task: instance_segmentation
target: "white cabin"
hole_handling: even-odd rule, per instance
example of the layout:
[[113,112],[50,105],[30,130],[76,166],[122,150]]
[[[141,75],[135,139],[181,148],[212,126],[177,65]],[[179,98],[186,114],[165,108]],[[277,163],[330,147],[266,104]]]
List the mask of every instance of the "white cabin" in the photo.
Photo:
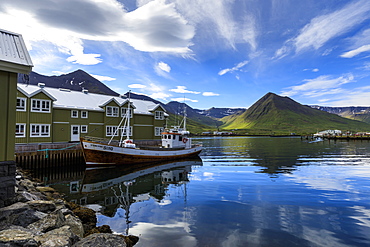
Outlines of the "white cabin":
[[183,148],[188,149],[186,148],[191,148],[191,138],[188,137],[189,132],[187,131],[169,130],[171,131],[166,131],[162,133],[162,147],[167,148]]

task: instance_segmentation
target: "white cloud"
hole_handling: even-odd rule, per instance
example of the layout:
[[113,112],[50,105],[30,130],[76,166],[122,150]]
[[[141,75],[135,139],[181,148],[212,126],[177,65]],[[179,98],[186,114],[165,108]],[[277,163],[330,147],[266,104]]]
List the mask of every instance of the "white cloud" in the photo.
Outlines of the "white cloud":
[[347,75],[341,76],[336,78],[332,78],[329,76],[320,76],[314,79],[309,79],[303,80],[304,83],[300,85],[294,86],[287,88],[287,90],[280,93],[285,96],[293,96],[298,94],[302,94],[306,96],[312,97],[316,97],[329,94],[333,94],[341,92],[340,86],[354,81],[354,77],[351,73]]
[[114,78],[107,76],[105,76],[97,75],[89,74],[98,80],[101,81],[113,81],[117,79],[115,78]]
[[227,73],[237,71],[241,69],[243,67],[249,63],[250,62],[246,60],[246,61],[241,62],[237,64],[237,65],[232,68],[230,68],[224,69],[218,72],[219,75],[221,76]]
[[163,62],[160,62],[156,64],[154,68],[157,74],[166,78],[170,78],[168,73],[170,73],[171,69],[171,67],[167,64]]
[[177,86],[177,88],[175,89],[170,89],[168,90],[176,93],[185,93],[196,94],[200,94],[200,92],[195,91],[191,91],[187,90],[185,86]]
[[195,100],[187,98],[171,98],[172,101],[183,102],[187,101],[192,102],[198,102],[198,100]]
[[205,96],[219,96],[219,94],[211,92],[203,92],[202,95]]
[[77,0],[71,1],[47,0],[32,2],[25,0],[5,0],[0,9],[0,21],[3,29],[9,30],[22,34],[29,49],[43,49],[39,42],[49,43],[57,48],[57,52],[68,56],[67,61],[71,63],[87,65],[94,65],[102,62],[101,55],[96,53],[84,53],[85,46],[83,41],[124,41],[139,51],[156,52],[165,52],[185,54],[190,53],[191,40],[195,34],[195,30],[177,11],[174,4],[166,4],[164,0],[154,0],[130,12],[126,11],[123,6],[116,0],[103,1],[99,0]]
[[128,85],[129,88],[133,88],[140,89],[146,88],[148,86],[141,84],[132,84]]
[[155,92],[157,93],[153,93],[149,95],[151,97],[158,100],[167,100],[168,97],[170,97],[170,95],[162,92]]
[[364,45],[356,49],[346,52],[339,56],[346,58],[351,58],[360,54],[361,53],[365,52],[369,52],[370,50],[370,44],[368,45]]
[[[360,0],[358,1],[353,1],[342,8],[329,14],[318,16],[312,19],[309,24],[305,25],[297,36],[286,41],[284,45],[275,52],[274,58],[279,59],[289,54],[294,47],[296,53],[312,48],[317,50],[330,40],[346,33],[369,18],[370,6],[370,2],[366,0]],[[323,54],[323,56],[329,54],[333,48],[328,48]]]
[[316,68],[311,71],[313,72],[318,72],[319,70],[320,69]]

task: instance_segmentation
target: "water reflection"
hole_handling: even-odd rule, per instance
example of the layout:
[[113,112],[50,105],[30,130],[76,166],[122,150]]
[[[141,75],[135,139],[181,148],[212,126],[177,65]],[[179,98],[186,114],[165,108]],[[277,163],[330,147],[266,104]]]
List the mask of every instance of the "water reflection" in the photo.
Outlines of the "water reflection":
[[82,205],[86,205],[94,209],[103,215],[110,217],[118,214],[120,218],[125,218],[127,224],[125,233],[128,234],[130,219],[130,208],[133,203],[146,201],[154,198],[158,203],[167,204],[165,199],[167,187],[170,185],[180,186],[189,181],[188,176],[191,172],[192,166],[202,166],[202,160],[198,157],[196,158],[165,163],[145,164],[126,167],[114,167],[90,169],[86,169],[82,177],[79,179],[65,183],[58,183],[51,185],[56,189],[65,194],[67,200]]

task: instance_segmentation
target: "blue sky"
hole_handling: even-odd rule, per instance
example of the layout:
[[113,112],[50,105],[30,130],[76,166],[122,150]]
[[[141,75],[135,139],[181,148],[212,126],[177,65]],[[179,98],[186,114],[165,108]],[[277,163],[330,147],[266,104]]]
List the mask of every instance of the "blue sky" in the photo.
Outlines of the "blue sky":
[[22,34],[33,60],[35,72],[46,75],[59,75],[82,69],[100,80],[119,93],[132,92],[145,94],[165,103],[173,100],[184,101],[195,109],[206,109],[213,107],[249,107],[266,93],[271,92],[289,97],[303,104],[330,106],[370,106],[370,0],[327,0],[323,1],[311,0],[148,0],[2,0],[0,4],[0,28]]

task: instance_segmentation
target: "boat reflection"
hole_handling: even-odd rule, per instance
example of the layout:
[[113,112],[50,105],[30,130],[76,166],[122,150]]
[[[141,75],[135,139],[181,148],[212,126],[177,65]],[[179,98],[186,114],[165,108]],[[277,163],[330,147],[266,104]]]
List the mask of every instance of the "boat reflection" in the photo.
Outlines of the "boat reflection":
[[171,184],[175,184],[180,185],[189,181],[188,176],[193,166],[202,166],[202,161],[198,156],[192,159],[180,160],[173,162],[137,165],[137,166],[128,168],[118,167],[114,167],[95,169],[87,169],[81,179],[64,183],[53,184],[53,187],[66,195],[67,200],[81,205],[85,205],[109,217],[113,216],[119,207],[125,209],[127,214],[132,203],[149,200],[151,198],[160,201],[164,199],[167,187]]

